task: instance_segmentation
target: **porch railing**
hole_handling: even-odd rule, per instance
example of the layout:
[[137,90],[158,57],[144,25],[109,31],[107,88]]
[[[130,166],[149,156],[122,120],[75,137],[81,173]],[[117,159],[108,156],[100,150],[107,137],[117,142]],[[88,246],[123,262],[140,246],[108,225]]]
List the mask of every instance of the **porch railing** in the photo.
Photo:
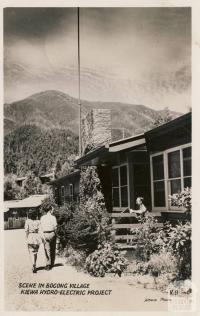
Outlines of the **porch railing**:
[[[137,238],[134,233],[134,229],[142,228],[143,224],[138,222],[137,221],[137,215],[133,213],[132,214],[128,213],[111,213],[112,221],[112,225],[111,234],[113,242],[120,244],[120,246],[130,247],[134,248],[137,242]],[[118,223],[118,220],[122,219],[126,219],[124,218],[134,218],[136,222],[132,223]],[[154,227],[162,228],[163,227],[163,223],[155,223]],[[118,233],[119,230],[126,230],[126,233]]]

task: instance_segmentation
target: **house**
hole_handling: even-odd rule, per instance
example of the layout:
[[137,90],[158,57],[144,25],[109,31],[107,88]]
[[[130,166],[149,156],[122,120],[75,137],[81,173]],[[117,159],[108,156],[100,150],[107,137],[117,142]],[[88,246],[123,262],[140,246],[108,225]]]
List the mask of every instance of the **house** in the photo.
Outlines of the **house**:
[[42,195],[32,195],[22,200],[16,200],[4,201],[4,229],[8,229],[23,228],[24,226],[25,221],[27,217],[28,211],[31,208],[35,208],[38,212],[38,217],[40,217],[39,207],[41,206],[42,202],[48,195],[44,194]]
[[68,175],[61,177],[50,182],[50,185],[52,185],[53,190],[56,203],[60,206],[64,205],[69,202],[76,201],[78,201],[79,197],[79,188],[80,176],[80,172],[81,171],[77,170]]
[[23,185],[23,183],[26,179],[26,177],[17,177],[17,179],[15,181],[18,186],[22,187]]
[[192,186],[192,150],[191,113],[187,113],[163,125],[149,131],[145,133],[146,145],[149,155],[149,160],[151,175],[150,173],[151,183],[151,193],[152,205],[151,209],[154,211],[160,211],[166,218],[176,217],[180,218],[184,210],[170,205],[169,195],[181,192],[184,188]]
[[77,167],[86,166],[97,166],[102,184],[103,192],[105,197],[107,208],[109,212],[120,212],[127,208],[136,208],[135,201],[138,196],[144,197],[147,208],[155,214],[164,216],[168,218],[173,217],[182,217],[184,210],[180,208],[171,207],[169,199],[169,195],[180,192],[185,187],[191,187],[191,113],[187,113],[163,125],[142,134],[131,137],[114,142],[106,143],[89,152],[76,161]]
[[54,173],[47,173],[49,174],[40,175],[39,177],[41,181],[42,184],[49,184],[50,182],[50,181],[54,180]]
[[[191,112],[183,115],[163,125],[141,134],[116,141],[111,141],[109,129],[101,126],[100,119],[98,121],[98,110],[95,113],[98,127],[98,134],[95,130],[94,119],[92,129],[89,121],[83,123],[84,129],[89,131],[89,137],[85,131],[83,147],[87,149],[90,143],[95,144],[95,148],[89,151],[85,150],[85,154],[75,161],[75,167],[80,168],[83,166],[96,166],[101,182],[107,210],[110,214],[112,219],[114,240],[123,243],[134,237],[129,234],[131,228],[134,228],[137,222],[137,217],[127,211],[130,209],[136,209],[136,198],[143,196],[147,209],[161,222],[166,219],[174,221],[185,217],[185,210],[180,208],[175,207],[170,204],[169,195],[180,192],[186,187],[191,187],[192,182],[191,167]],[[54,191],[61,204],[65,204],[65,199],[69,199],[70,193],[70,182],[79,191],[80,171],[76,172],[60,179],[54,180],[55,189]],[[109,115],[109,112],[104,111],[103,115]],[[102,109],[99,118],[102,117]]]

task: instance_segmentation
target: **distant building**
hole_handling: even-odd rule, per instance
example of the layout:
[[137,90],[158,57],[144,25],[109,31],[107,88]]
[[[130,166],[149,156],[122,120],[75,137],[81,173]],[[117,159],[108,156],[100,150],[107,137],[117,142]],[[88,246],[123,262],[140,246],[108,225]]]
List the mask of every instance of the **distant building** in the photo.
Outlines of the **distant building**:
[[49,174],[41,175],[39,176],[40,180],[41,180],[42,184],[49,184],[53,179],[54,181],[55,175],[54,177],[54,173],[47,173]]
[[76,201],[80,200],[79,199],[79,190],[80,176],[80,172],[81,171],[77,170],[70,174],[59,178],[52,181],[49,183],[52,185],[55,199],[56,203],[60,206],[62,206],[69,202]]
[[18,186],[22,187],[23,185],[24,180],[26,180],[26,177],[17,177],[15,181]]
[[42,195],[35,195],[29,196],[29,197],[22,200],[16,200],[4,201],[4,228],[6,229],[23,228],[29,209],[32,208],[36,209],[38,212],[38,217],[40,217],[39,207],[41,206],[43,200],[47,197],[48,197],[47,193]]

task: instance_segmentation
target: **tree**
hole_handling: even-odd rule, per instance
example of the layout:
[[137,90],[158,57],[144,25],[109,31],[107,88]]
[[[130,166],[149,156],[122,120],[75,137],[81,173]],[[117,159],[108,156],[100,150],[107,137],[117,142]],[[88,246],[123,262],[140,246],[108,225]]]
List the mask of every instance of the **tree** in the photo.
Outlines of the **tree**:
[[55,174],[55,178],[59,178],[61,174],[62,165],[61,164],[60,158],[58,157],[55,164],[55,170],[54,168],[55,172],[54,170]]
[[42,183],[38,176],[37,178],[33,172],[29,172],[26,177],[26,178],[23,183],[23,185],[21,191],[21,197],[24,198],[25,198],[31,195],[38,194],[43,194],[42,187]]
[[155,119],[155,121],[153,123],[153,127],[157,127],[166,123],[172,120],[173,118],[173,117],[168,108],[166,107],[162,112],[161,110]]
[[48,211],[52,208],[55,210],[56,213],[58,209],[57,203],[56,205],[55,200],[53,196],[54,195],[51,195],[47,197],[42,201],[42,203],[40,207],[40,211],[42,215]]
[[85,249],[88,253],[93,251],[101,244],[109,238],[110,228],[108,224],[109,220],[105,205],[104,197],[101,190],[101,185],[99,177],[96,168],[97,167],[90,167],[82,168],[80,178],[80,203],[78,211],[74,215],[72,222],[72,240],[74,244]]
[[62,246],[71,245],[74,249],[83,250],[87,255],[97,249],[98,245],[109,239],[110,226],[108,224],[109,218],[105,206],[104,198],[101,189],[101,184],[95,167],[88,167],[86,168],[82,168],[81,172],[80,187],[80,201],[78,204],[74,202],[59,209],[57,213],[57,217],[59,222],[58,229],[58,233]]
[[16,183],[16,176],[12,174],[9,174],[4,177],[4,200],[9,200],[18,199],[20,196],[20,188]]

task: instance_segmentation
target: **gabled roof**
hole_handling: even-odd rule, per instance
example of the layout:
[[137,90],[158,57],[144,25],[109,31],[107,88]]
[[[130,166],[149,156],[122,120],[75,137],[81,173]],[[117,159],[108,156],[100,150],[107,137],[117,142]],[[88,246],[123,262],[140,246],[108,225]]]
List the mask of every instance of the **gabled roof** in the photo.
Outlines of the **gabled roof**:
[[42,194],[44,195],[32,195],[27,198],[26,198],[22,200],[18,200],[4,201],[4,212],[8,211],[11,208],[32,208],[39,207],[42,203],[43,200],[49,196],[46,194]]

